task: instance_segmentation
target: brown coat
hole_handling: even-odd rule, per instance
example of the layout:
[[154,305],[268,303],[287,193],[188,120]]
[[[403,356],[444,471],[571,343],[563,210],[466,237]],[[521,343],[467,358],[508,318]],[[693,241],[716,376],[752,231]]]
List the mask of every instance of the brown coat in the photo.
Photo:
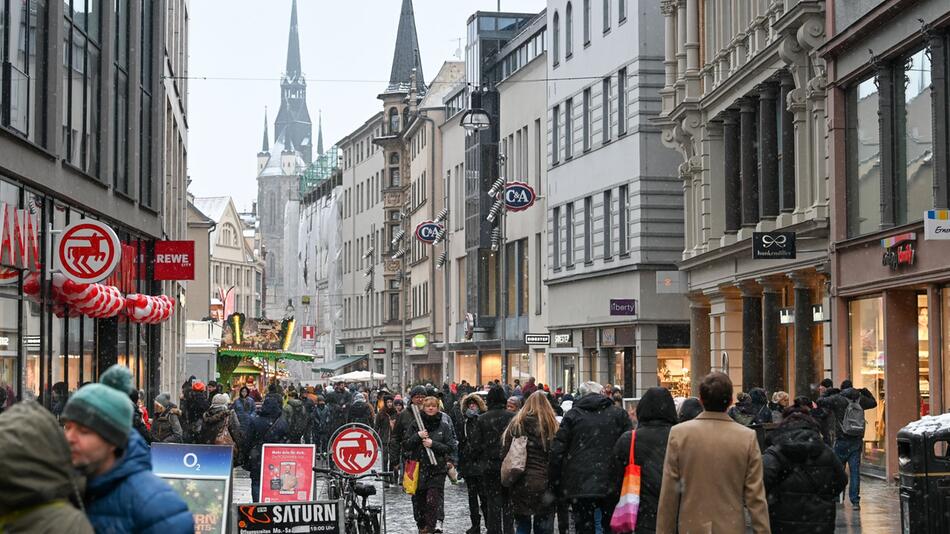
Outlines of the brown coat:
[[762,456],[759,450],[755,432],[737,423],[724,413],[706,411],[691,421],[674,426],[670,431],[660,497],[656,533],[661,534],[680,534],[732,534],[745,532],[743,506],[749,509],[755,534],[770,534],[769,517],[763,481]]

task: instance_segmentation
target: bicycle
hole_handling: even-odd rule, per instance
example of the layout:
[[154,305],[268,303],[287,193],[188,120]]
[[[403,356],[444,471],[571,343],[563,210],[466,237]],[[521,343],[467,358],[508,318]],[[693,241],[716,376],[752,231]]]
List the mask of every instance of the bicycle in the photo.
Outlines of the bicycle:
[[393,474],[389,472],[378,472],[374,470],[362,475],[355,476],[329,469],[318,467],[313,467],[313,471],[328,478],[328,498],[332,500],[343,499],[344,533],[349,534],[380,534],[381,530],[380,516],[382,512],[382,506],[368,505],[367,501],[369,497],[376,494],[376,487],[371,484],[365,484],[357,481],[367,478],[371,478],[385,482],[392,478]]

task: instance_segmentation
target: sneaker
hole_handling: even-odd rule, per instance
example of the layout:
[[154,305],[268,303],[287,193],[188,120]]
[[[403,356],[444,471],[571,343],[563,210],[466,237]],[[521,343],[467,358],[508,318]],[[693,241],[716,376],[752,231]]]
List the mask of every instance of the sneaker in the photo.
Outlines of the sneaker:
[[442,534],[443,532],[442,525],[442,521],[437,521],[436,527],[435,528],[433,532],[435,534]]
[[858,511],[862,508],[861,507],[859,503],[853,503],[852,508],[853,510]]

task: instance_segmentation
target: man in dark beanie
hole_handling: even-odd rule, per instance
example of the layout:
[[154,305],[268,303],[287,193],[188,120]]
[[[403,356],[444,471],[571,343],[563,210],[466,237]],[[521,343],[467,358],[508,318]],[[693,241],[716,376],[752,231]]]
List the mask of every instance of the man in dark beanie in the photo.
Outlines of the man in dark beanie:
[[85,506],[88,518],[97,532],[133,532],[145,534],[185,534],[194,532],[194,520],[185,503],[168,484],[152,473],[151,460],[149,448],[139,433],[132,431],[132,418],[134,411],[129,395],[132,390],[132,376],[128,368],[114,364],[103,374],[99,382],[86,385],[73,394],[65,406],[61,418],[64,423],[66,439],[69,445],[73,466],[85,474],[88,480],[85,498]]

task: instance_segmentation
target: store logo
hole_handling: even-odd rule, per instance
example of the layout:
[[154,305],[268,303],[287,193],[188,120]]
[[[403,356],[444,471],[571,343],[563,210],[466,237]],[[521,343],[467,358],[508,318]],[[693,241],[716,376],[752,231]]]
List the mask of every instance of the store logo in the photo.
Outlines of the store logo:
[[535,203],[537,196],[534,190],[529,184],[522,182],[511,182],[506,185],[504,196],[506,206],[509,211],[522,211],[528,209]]
[[102,281],[110,275],[118,265],[122,257],[122,246],[116,233],[107,225],[98,221],[82,220],[66,227],[63,231],[56,249],[56,264],[59,271],[70,280],[77,283],[94,283]]
[[423,221],[415,228],[415,236],[420,241],[427,244],[433,244],[439,233],[443,230],[443,226],[433,221]]
[[902,266],[911,266],[915,264],[916,260],[915,241],[916,243],[916,233],[910,232],[881,240],[881,246],[886,249],[882,257],[882,265],[889,267],[892,271],[896,271]]

